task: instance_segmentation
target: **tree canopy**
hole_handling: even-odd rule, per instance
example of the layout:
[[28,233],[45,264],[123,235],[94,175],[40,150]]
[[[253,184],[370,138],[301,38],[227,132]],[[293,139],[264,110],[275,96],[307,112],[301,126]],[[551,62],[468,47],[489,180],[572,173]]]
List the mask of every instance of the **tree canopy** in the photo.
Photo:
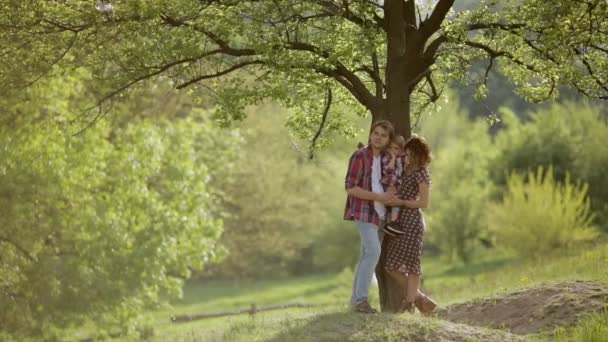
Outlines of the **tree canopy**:
[[[469,64],[480,58],[486,58],[488,70],[496,66],[511,80],[520,94],[531,101],[539,101],[557,96],[559,85],[568,85],[590,97],[608,99],[608,6],[604,0],[561,0],[557,1],[525,0],[505,2],[486,0],[470,10],[454,12],[455,0],[420,1],[386,0],[294,0],[278,1],[236,0],[112,1],[108,0],[54,1],[6,1],[1,6],[1,83],[7,87],[21,87],[51,73],[53,65],[80,65],[89,68],[103,87],[96,100],[97,106],[107,104],[114,97],[147,79],[168,76],[176,88],[203,87],[216,96],[218,116],[225,122],[243,117],[245,106],[269,97],[300,110],[302,127],[333,123],[334,130],[343,127],[347,122],[343,115],[354,108],[371,113],[374,119],[385,118],[394,122],[400,134],[409,135],[415,116],[437,99],[448,82],[453,79],[478,84],[480,96],[484,96],[487,73],[469,74]],[[317,99],[330,87],[333,91],[333,107],[328,116],[321,115],[324,104]],[[317,129],[305,129],[299,132],[312,137]]]
[[[38,83],[19,96],[0,99],[3,114],[0,120],[0,247],[0,340],[62,339],[63,329],[87,323],[100,330],[119,327],[132,332],[134,320],[145,306],[158,303],[162,294],[180,295],[183,282],[194,269],[199,270],[221,252],[217,242],[222,230],[222,224],[215,201],[221,194],[207,182],[220,175],[227,183],[232,172],[230,158],[240,141],[238,134],[212,135],[217,129],[200,109],[192,110],[188,117],[176,116],[181,107],[175,96],[166,96],[165,102],[140,100],[116,103],[111,117],[88,129],[87,133],[75,136],[70,122],[82,103],[91,95],[86,87],[87,71],[82,71]],[[157,89],[139,95],[148,98],[160,95],[163,89],[160,85]]]

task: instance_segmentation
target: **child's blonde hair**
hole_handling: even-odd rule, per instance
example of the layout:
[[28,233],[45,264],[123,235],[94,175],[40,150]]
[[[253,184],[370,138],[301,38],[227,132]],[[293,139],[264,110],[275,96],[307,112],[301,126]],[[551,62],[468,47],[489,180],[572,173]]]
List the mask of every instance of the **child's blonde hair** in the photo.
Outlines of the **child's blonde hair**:
[[399,135],[395,135],[391,141],[391,144],[395,144],[399,146],[402,149],[404,149],[406,142],[403,136]]

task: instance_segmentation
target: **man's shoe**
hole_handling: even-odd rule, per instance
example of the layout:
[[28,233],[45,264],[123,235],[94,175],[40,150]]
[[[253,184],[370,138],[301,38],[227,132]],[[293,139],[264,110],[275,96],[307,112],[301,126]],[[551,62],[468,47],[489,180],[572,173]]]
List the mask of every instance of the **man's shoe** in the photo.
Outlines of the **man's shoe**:
[[374,314],[378,312],[377,310],[370,306],[370,304],[366,301],[364,301],[360,303],[353,306],[353,311],[359,313],[370,314]]

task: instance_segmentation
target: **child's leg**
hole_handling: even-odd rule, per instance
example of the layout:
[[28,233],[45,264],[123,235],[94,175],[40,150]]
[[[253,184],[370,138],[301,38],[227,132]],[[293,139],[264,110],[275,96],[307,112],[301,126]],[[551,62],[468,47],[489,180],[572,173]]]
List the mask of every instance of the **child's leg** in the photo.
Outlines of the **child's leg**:
[[391,210],[391,222],[397,221],[399,212],[399,207],[392,207]]

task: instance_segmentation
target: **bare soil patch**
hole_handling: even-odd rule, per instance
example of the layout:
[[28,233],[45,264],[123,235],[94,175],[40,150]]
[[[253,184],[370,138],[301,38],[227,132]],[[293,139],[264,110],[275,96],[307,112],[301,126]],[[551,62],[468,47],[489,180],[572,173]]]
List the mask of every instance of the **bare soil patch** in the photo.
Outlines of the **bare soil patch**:
[[608,306],[608,285],[604,283],[595,281],[570,281],[516,291],[492,298],[486,298],[470,302],[452,305],[440,311],[438,315],[440,319],[477,326],[483,326],[498,329],[504,329],[516,334],[522,335],[535,333],[559,326],[570,326],[588,314],[601,311]]

